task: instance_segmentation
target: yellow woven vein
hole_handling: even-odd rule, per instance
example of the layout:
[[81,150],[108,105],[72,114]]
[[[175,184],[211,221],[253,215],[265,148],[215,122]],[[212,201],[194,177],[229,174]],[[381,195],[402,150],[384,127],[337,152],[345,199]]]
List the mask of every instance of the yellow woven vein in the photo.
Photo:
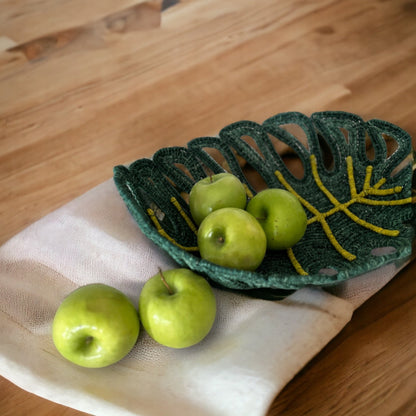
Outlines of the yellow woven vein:
[[170,201],[173,204],[180,214],[185,221],[189,228],[197,235],[198,231],[194,223],[193,222],[185,212],[175,197],[172,197]]
[[280,171],[276,171],[275,174],[279,180],[285,187],[288,191],[295,195],[300,201],[315,217],[310,218],[307,223],[308,225],[316,221],[319,221],[327,237],[335,249],[345,258],[351,261],[355,259],[356,256],[343,248],[336,239],[331,230],[325,218],[327,215],[323,214],[311,204],[297,193],[286,180]]
[[[357,194],[355,190],[355,182],[353,172],[353,164],[351,156],[346,157],[347,167],[347,172],[350,186],[353,185],[354,189],[350,191],[353,195],[355,191],[355,196],[345,203],[340,203],[323,184],[318,174],[316,158],[314,155],[311,155],[311,163],[312,173],[316,183],[322,192],[326,195],[330,202],[334,205],[335,209],[331,210],[331,214],[337,211],[342,211],[352,220],[361,226],[383,235],[396,237],[400,232],[397,230],[389,230],[372,224],[366,221],[361,219],[350,211],[347,207],[357,202],[364,203],[367,199],[364,198],[368,190],[373,190],[376,192],[378,190],[370,187]],[[383,203],[378,205],[390,205],[390,201],[377,201]],[[367,175],[369,170],[367,168]],[[374,193],[377,194],[382,194],[382,193]]]
[[293,266],[297,272],[298,274],[303,275],[308,275],[308,274],[302,267],[296,258],[291,247],[287,251],[288,256]]
[[147,212],[150,218],[151,219],[160,235],[164,237],[169,241],[178,247],[184,250],[189,251],[198,251],[198,247],[187,247],[180,244],[170,236],[169,235],[163,228],[157,218],[154,212],[151,208],[147,208]]
[[[335,249],[345,258],[351,261],[357,257],[354,254],[347,251],[339,244],[325,218],[341,211],[353,221],[363,227],[383,235],[394,237],[399,235],[400,231],[383,228],[368,222],[360,218],[351,212],[348,208],[352,204],[357,203],[371,205],[384,205],[389,206],[398,205],[402,205],[416,202],[416,197],[411,197],[394,200],[375,200],[366,197],[369,196],[385,196],[400,193],[404,187],[398,186],[386,189],[380,189],[382,185],[386,182],[386,178],[382,178],[375,184],[371,187],[371,180],[373,172],[373,168],[371,165],[367,166],[362,191],[358,193],[356,186],[354,175],[353,160],[351,156],[346,157],[348,181],[351,197],[349,201],[342,203],[325,187],[318,173],[317,162],[315,155],[310,155],[312,174],[315,182],[322,193],[326,196],[333,206],[330,210],[322,213],[309,202],[296,192],[279,171],[275,171],[275,175],[285,188],[297,197],[302,204],[313,214],[313,217],[309,218],[307,224],[318,222],[320,223],[325,234]],[[306,273],[295,257],[292,249],[288,250],[288,256],[292,264],[299,274],[304,274]]]
[[244,182],[243,185],[245,189],[246,194],[249,199],[253,198],[253,194],[249,188]]

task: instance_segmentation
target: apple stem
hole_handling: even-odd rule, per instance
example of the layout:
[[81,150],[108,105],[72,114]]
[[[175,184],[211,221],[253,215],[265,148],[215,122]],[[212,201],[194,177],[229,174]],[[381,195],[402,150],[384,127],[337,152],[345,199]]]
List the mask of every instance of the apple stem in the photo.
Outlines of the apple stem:
[[171,296],[172,294],[173,296],[174,292],[169,285],[166,280],[163,274],[161,269],[159,267],[159,273],[161,277],[162,283],[164,284],[168,291]]

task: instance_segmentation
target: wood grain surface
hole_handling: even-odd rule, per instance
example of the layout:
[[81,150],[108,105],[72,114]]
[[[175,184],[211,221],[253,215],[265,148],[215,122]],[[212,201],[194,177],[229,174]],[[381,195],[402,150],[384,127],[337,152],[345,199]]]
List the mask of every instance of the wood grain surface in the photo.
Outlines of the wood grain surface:
[[[176,2],[121,0],[0,0],[0,244],[33,222],[111,177],[113,166],[150,155],[160,147],[184,144],[194,137],[215,134],[226,124],[244,119],[260,122],[279,112],[300,111],[309,114],[323,110],[345,110],[361,115],[364,119],[381,118],[399,125],[416,139],[416,0],[184,0]],[[389,284],[358,309],[345,329],[288,384],[269,409],[268,415],[342,415],[416,415],[416,267],[414,261]],[[0,411],[3,416],[81,415],[82,413],[45,400],[20,389],[5,379],[0,379]]]

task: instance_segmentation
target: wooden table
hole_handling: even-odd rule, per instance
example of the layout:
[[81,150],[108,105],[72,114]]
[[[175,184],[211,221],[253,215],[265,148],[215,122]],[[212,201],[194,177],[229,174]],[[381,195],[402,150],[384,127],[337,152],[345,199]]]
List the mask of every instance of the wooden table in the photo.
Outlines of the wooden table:
[[[160,147],[184,144],[194,137],[215,134],[225,125],[243,118],[260,122],[274,114],[295,110],[309,114],[323,110],[345,110],[361,115],[364,119],[381,118],[399,125],[416,138],[416,2],[412,0],[310,0],[183,0],[170,7],[169,2],[126,0],[25,0],[17,2],[1,0],[0,10],[0,244],[31,223],[112,176],[112,167],[151,154]],[[349,325],[289,383],[270,408],[269,415],[416,415],[416,266],[413,262],[389,284],[357,310]],[[2,415],[82,415],[75,411],[37,397],[1,378],[0,383],[0,407]]]

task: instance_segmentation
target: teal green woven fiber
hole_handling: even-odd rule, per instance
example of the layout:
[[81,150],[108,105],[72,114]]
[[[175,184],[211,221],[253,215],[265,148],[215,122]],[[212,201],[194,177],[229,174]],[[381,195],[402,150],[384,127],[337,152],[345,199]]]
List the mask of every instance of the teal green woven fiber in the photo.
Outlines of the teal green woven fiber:
[[[309,117],[297,112],[288,112],[271,117],[262,124],[249,121],[240,121],[227,126],[221,130],[218,137],[201,137],[191,140],[186,147],[170,147],[161,149],[150,159],[140,159],[128,166],[115,166],[114,181],[131,214],[145,235],[168,253],[180,266],[187,267],[209,278],[212,283],[226,289],[246,291],[260,297],[278,296],[308,285],[319,286],[332,285],[390,263],[407,259],[411,254],[415,228],[414,203],[407,202],[412,196],[412,145],[410,136],[399,127],[385,121],[377,119],[366,121],[354,114],[343,112],[319,112]],[[261,266],[254,273],[217,266],[200,258],[197,252],[184,250],[180,246],[193,247],[197,245],[196,236],[170,198],[175,197],[185,215],[192,218],[185,198],[195,182],[207,176],[209,172],[217,173],[225,171],[223,166],[206,149],[215,149],[223,156],[230,171],[246,184],[252,193],[256,192],[237,160],[241,157],[261,176],[268,187],[289,189],[309,204],[304,206],[310,222],[302,240],[293,247],[293,255],[304,273],[298,271],[286,251],[268,252]],[[275,147],[276,140],[285,143],[293,150],[303,165],[304,176],[300,178],[294,176]],[[364,197],[371,203],[352,202],[351,176],[348,175],[348,161],[352,161],[351,169],[356,193],[360,193],[367,185],[372,191]],[[148,208],[152,209],[162,228],[178,245],[170,241],[158,231],[148,213]],[[289,132],[286,125],[296,125],[302,129],[307,140],[306,144]],[[385,135],[396,141],[394,153],[388,154]],[[374,156],[370,159],[366,151],[366,139],[371,140]],[[330,150],[331,166],[326,163],[323,144]],[[315,210],[320,213],[329,213],[323,222],[317,221]],[[384,235],[379,230],[398,230],[398,236]],[[328,237],[324,223],[333,235],[338,249]],[[333,197],[343,209],[334,209]],[[251,137],[254,147],[242,138]],[[372,250],[389,247],[380,254]],[[354,259],[347,259],[343,252],[353,255]],[[379,190],[395,189],[383,194]],[[375,206],[371,201],[384,201]],[[313,160],[317,160],[314,178],[314,167]],[[376,231],[367,225],[378,227]],[[321,184],[317,182],[316,171]],[[394,206],[391,201],[399,201]],[[322,187],[331,194],[326,194]]]

